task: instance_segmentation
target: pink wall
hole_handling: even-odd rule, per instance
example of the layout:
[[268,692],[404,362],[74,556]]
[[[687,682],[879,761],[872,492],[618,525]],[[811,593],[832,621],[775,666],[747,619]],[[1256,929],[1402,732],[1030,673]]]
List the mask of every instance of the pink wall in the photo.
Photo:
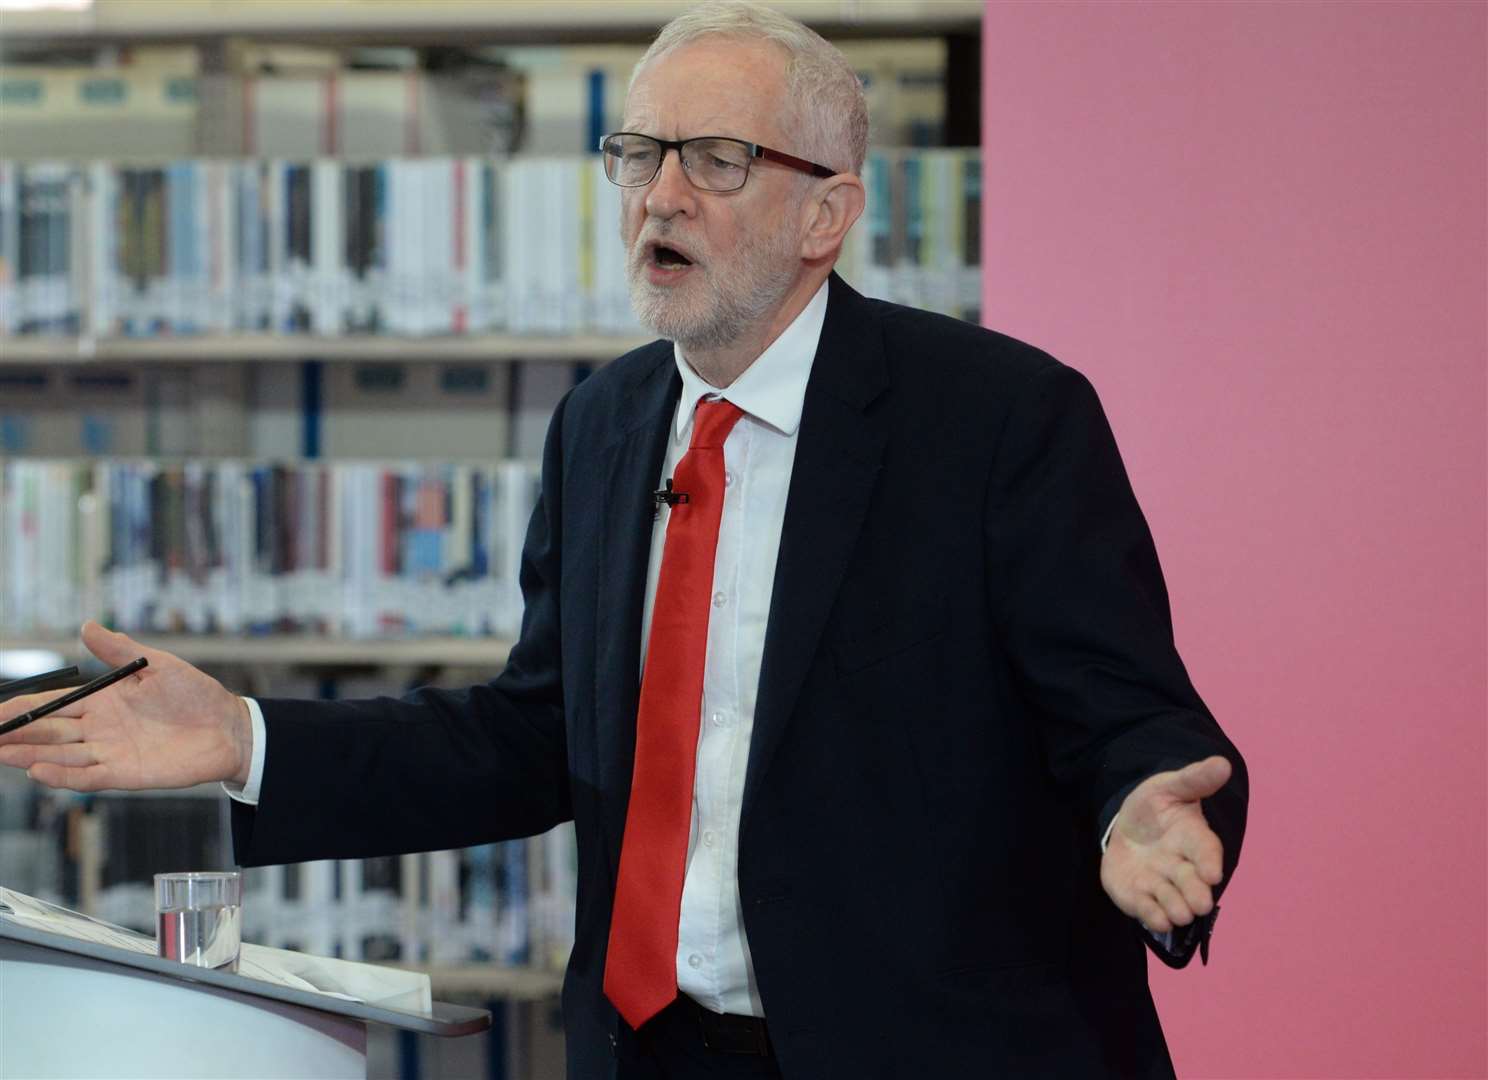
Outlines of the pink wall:
[[1181,1077],[1488,1077],[1488,802],[1485,798],[1485,357],[1488,353],[1485,265],[1485,57],[1488,5],[1393,3],[988,3],[984,35],[985,307],[987,324],[1040,345],[1088,374],[1102,394],[1165,562],[1182,650],[1196,683],[1249,760],[1254,791],[1246,849],[1216,934],[1211,966],[1174,973],[1153,964],[1153,985]]

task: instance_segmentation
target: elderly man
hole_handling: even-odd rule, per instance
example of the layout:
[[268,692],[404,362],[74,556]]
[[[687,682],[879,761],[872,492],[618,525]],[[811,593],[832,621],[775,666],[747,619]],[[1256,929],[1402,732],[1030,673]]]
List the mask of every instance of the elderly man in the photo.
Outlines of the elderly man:
[[[1146,980],[1144,942],[1174,966],[1207,941],[1216,896],[1235,865],[1247,807],[1244,763],[1197,696],[1176,653],[1158,560],[1093,390],[1081,376],[1033,347],[967,324],[860,297],[831,272],[845,235],[862,212],[867,116],[857,78],[838,51],[794,21],[751,4],[694,8],[667,26],[636,69],[621,131],[602,142],[606,175],[620,187],[634,305],[662,340],[619,358],[568,395],[551,422],[541,492],[523,556],[524,627],[504,672],[485,686],[365,702],[243,701],[186,664],[89,624],[84,641],[105,662],[146,654],[152,666],[128,682],[7,738],[0,757],[43,783],[85,789],[232,782],[236,854],[245,865],[453,847],[537,833],[571,817],[578,836],[577,932],[563,994],[570,1078],[1172,1077]],[[0,721],[41,699],[0,707]]]

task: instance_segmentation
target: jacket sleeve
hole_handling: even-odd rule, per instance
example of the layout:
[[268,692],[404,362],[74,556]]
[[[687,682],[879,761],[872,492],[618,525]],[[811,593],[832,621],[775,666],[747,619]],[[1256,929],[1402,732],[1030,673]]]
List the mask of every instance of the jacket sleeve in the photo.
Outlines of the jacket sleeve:
[[[991,476],[986,520],[992,601],[1013,668],[1041,718],[1040,734],[1051,773],[1086,812],[1100,837],[1132,787],[1148,776],[1220,754],[1230,760],[1234,771],[1226,786],[1202,804],[1205,815],[1224,845],[1224,884],[1229,881],[1237,862],[1246,819],[1248,777],[1243,759],[1195,691],[1175,647],[1168,598],[1153,541],[1132,490],[1096,392],[1082,374],[1053,362],[1030,375],[1019,389],[1004,425]],[[1166,963],[1182,966],[1199,942],[1195,938],[1181,958],[1160,954]]]
[[560,404],[548,433],[542,469],[542,491],[530,522],[519,569],[524,611],[520,635],[501,674],[492,681],[460,691],[420,688],[401,698],[335,702],[259,699],[267,731],[267,752],[258,806],[232,804],[234,855],[245,866],[329,858],[349,858],[451,848],[540,833],[571,817],[561,674],[559,603],[562,527],[562,421],[565,405]]

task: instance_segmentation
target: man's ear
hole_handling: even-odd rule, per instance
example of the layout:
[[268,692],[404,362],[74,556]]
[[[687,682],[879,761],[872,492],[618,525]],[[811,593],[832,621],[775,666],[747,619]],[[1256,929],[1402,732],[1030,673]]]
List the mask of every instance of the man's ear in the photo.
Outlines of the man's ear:
[[804,208],[808,216],[801,249],[802,258],[811,261],[834,256],[839,249],[848,230],[861,215],[865,205],[865,191],[862,182],[856,175],[845,172],[819,182],[823,186],[808,197]]

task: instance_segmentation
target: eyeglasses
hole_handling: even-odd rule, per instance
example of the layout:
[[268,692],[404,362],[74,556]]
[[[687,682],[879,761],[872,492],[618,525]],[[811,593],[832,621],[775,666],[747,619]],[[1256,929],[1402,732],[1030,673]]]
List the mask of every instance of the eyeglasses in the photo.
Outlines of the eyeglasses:
[[741,189],[747,179],[752,161],[761,158],[819,177],[832,177],[836,171],[810,161],[753,143],[726,137],[698,137],[682,140],[662,140],[638,133],[621,132],[604,136],[599,143],[608,180],[623,188],[647,186],[658,174],[667,151],[675,149],[691,183],[699,189],[714,192],[726,192]]

